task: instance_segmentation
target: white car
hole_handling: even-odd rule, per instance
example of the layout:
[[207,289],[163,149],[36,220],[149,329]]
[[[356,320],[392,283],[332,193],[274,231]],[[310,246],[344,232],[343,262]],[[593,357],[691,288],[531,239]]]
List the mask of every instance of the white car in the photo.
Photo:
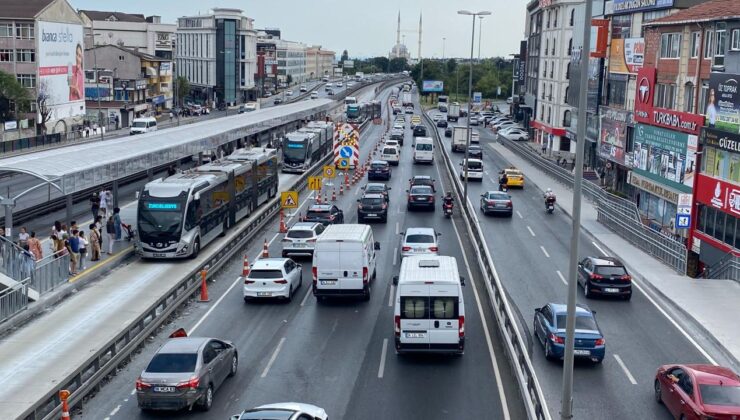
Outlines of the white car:
[[482,160],[470,158],[466,161],[464,158],[460,163],[461,167],[460,172],[460,178],[463,182],[465,180],[466,170],[467,166],[467,177],[469,181],[476,180],[482,182],[483,178],[483,165]]
[[523,140],[529,140],[529,134],[525,130],[516,127],[512,127],[507,129],[500,132],[503,136],[510,140],[518,141]]
[[480,141],[480,138],[479,133],[478,133],[474,131],[471,134],[471,143],[476,143],[477,145]]
[[404,130],[404,126],[399,123],[401,122],[396,122],[398,123],[394,123],[393,130],[398,130],[402,131]]
[[337,82],[336,85],[338,87],[343,87],[343,83],[341,82]]
[[292,90],[288,90],[285,92],[286,96],[291,96],[293,95],[293,91]]
[[442,114],[435,114],[433,117],[433,121],[436,122],[443,119],[444,117],[444,115]]
[[347,85],[348,89],[350,87],[353,87],[354,86],[354,82],[348,82]]
[[415,255],[438,255],[439,249],[438,237],[441,235],[432,228],[426,227],[413,227],[408,229],[400,235],[404,235],[401,241],[400,253],[402,258],[405,257]]
[[288,231],[282,241],[282,256],[287,257],[292,254],[312,255],[317,237],[326,229],[322,223],[310,222],[297,222]]
[[262,405],[253,409],[245,410],[239,414],[231,416],[231,420],[273,419],[290,420],[328,420],[328,415],[324,409],[310,404],[289,402],[278,403]]
[[394,139],[390,139],[385,141],[385,146],[392,146],[398,148],[399,153],[400,155],[400,146],[401,148],[399,141]]
[[381,151],[380,160],[383,160],[394,166],[398,166],[400,161],[400,154],[398,146],[390,146],[386,144]]
[[492,125],[496,128],[498,129],[505,128],[505,127],[518,126],[518,124],[514,122],[509,120],[505,120],[505,121],[498,122]]
[[301,85],[300,88],[300,92],[307,92],[307,86],[305,85]]
[[318,92],[314,91],[313,93],[312,91],[310,98],[313,99],[318,99],[319,97],[319,96]]
[[245,303],[254,298],[282,298],[288,301],[292,299],[294,293],[302,284],[302,267],[291,259],[287,258],[265,258],[257,260],[251,267],[250,272],[244,280],[243,294]]

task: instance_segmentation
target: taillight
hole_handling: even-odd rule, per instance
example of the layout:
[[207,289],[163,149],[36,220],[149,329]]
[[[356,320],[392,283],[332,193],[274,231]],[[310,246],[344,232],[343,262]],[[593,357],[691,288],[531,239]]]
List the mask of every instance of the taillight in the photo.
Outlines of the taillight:
[[487,200],[487,204],[493,205],[494,203],[495,205],[495,201],[493,200]]
[[402,249],[402,251],[410,251],[411,249],[411,247],[409,246],[403,246]]
[[137,378],[135,385],[137,391],[140,391],[151,388],[151,384],[149,384],[145,382],[143,382],[141,378]]
[[513,206],[511,201],[509,201],[506,203],[506,207],[508,208],[512,208]]
[[433,196],[431,196],[429,197],[431,202],[434,202],[435,201],[435,197]]
[[314,283],[316,282],[318,277],[317,268],[318,267],[314,266],[312,268],[312,276]]
[[253,280],[248,279],[250,278],[245,278],[244,283],[245,284],[253,284],[256,282]]
[[620,279],[624,281],[631,281],[631,276],[629,275],[623,275]]
[[400,315],[395,315],[394,318],[394,326],[395,334],[398,338],[400,335],[401,329],[400,322],[401,318]]
[[382,204],[382,207],[380,208],[385,209],[387,208],[387,204]]
[[176,387],[179,389],[184,389],[188,388],[193,389],[197,389],[199,385],[199,378],[197,377],[193,377],[186,381],[185,381],[178,383]]
[[333,215],[329,216],[329,221],[334,221],[335,217],[336,216]]
[[274,283],[279,284],[286,284],[288,283],[286,279],[277,279],[279,280],[275,280]]
[[600,338],[595,340],[595,346],[601,346],[605,345],[605,340],[604,338]]
[[556,335],[557,334],[551,333],[550,333],[549,337],[554,343],[559,344],[564,344],[564,338]]
[[285,238],[280,242],[286,243],[293,242],[289,239]]
[[438,247],[434,246],[433,247],[429,247],[429,251],[433,252],[437,252],[438,251]]
[[596,274],[591,274],[590,276],[590,280],[595,281],[602,280],[603,278],[603,276]]
[[465,334],[465,317],[462,315],[460,315],[458,320],[459,322],[459,338],[464,338]]
[[363,267],[363,275],[362,273],[363,279],[363,284],[367,284],[368,282],[369,277],[368,276],[369,272],[368,267]]
[[362,210],[363,209],[363,205],[362,204],[358,204],[358,209]]
[[306,241],[306,242],[311,243],[315,243],[316,241],[316,239],[309,239],[307,240]]

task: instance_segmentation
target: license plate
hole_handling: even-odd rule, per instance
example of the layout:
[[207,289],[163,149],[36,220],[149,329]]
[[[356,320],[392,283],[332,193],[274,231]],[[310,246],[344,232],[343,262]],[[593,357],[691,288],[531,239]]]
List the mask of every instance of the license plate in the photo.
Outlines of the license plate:
[[603,290],[607,293],[618,293],[619,291],[619,289],[617,288],[606,288]]
[[367,217],[377,217],[377,214],[367,214]]
[[588,350],[583,350],[575,349],[574,351],[574,355],[579,356],[590,356],[590,351]]
[[323,280],[319,282],[321,283],[319,284],[324,285],[336,285],[337,281],[335,280]]
[[504,208],[507,206],[504,204],[500,203],[495,205],[497,206],[495,207],[500,208]]
[[295,248],[302,248],[306,246],[306,244],[300,243],[293,243],[293,245],[291,245]]
[[417,200],[421,201],[425,201],[428,199],[425,197],[417,197]]
[[425,338],[425,333],[405,333],[405,337],[408,338]]
[[171,386],[156,386],[152,388],[154,392],[160,392],[165,393],[170,392],[168,393],[175,392],[176,388]]
[[151,255],[156,258],[160,257],[164,257],[167,255],[163,253],[154,253]]
[[268,297],[272,296],[272,293],[270,292],[259,292],[258,291],[257,296],[262,297]]

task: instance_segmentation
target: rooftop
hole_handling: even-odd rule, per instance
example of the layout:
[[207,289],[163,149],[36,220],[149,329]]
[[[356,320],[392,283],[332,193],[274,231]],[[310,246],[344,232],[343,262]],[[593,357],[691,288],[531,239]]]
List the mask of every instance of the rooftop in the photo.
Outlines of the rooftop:
[[146,22],[146,17],[142,14],[132,14],[120,12],[112,11],[79,10],[79,13],[84,14],[89,18],[94,21],[111,21],[130,22],[134,22],[141,23]]
[[50,4],[54,0],[2,0],[2,7],[0,7],[0,18],[21,18],[32,19],[41,11]]
[[740,19],[740,9],[736,0],[711,0],[686,9],[681,10],[671,15],[663,17],[642,25],[647,27],[654,26],[663,26],[681,24],[705,22],[717,21],[735,19]]

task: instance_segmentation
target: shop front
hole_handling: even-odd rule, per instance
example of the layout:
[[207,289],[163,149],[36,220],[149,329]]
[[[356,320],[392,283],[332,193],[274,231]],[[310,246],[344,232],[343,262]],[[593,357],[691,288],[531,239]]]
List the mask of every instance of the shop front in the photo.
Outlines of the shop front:
[[602,106],[600,110],[600,122],[598,138],[598,154],[603,163],[597,168],[598,172],[604,175],[604,184],[615,191],[626,192],[627,176],[629,164],[627,160],[629,145],[631,140],[634,123],[632,112],[614,108]]
[[530,127],[534,129],[533,141],[543,146],[548,150],[552,152],[558,152],[575,153],[575,142],[571,142],[564,128],[553,127],[536,120],[532,120],[530,123]]

